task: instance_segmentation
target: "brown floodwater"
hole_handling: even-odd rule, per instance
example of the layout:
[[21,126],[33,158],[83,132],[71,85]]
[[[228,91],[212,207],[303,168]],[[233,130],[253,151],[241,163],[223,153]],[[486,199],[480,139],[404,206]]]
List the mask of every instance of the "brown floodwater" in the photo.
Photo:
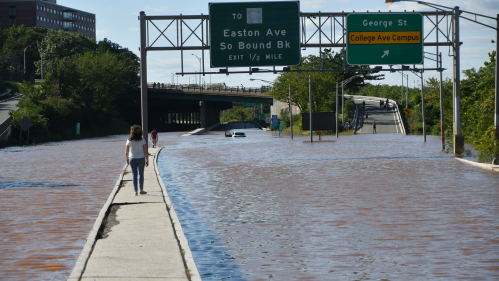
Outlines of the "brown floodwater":
[[[326,137],[326,142],[310,144],[307,137],[278,138],[268,132],[247,132],[248,137],[244,139],[225,138],[221,133],[190,137],[171,143],[161,152],[160,160],[162,176],[188,239],[203,280],[499,280],[499,173],[477,168],[461,162],[441,151],[439,137],[429,137],[425,144],[422,137],[387,134]],[[207,251],[217,253],[210,256]]]
[[[249,132],[246,139],[224,138],[223,132],[180,138],[178,133],[160,134],[160,144],[166,146],[160,156],[160,169],[204,280],[499,280],[499,174],[464,164],[441,152],[438,137],[429,137],[425,144],[420,136],[384,135],[366,135],[325,137],[329,142],[309,144],[306,137],[279,138],[269,132]],[[98,214],[109,195],[124,164],[125,135],[25,147],[13,147],[0,150],[0,280],[67,280]],[[220,245],[231,264],[224,265],[212,257],[199,254],[210,250],[199,237],[210,237],[209,243]]]
[[111,192],[123,166],[126,136],[111,137],[54,143],[25,147],[11,147],[0,150],[0,238],[0,280],[66,280],[71,272],[100,210]]

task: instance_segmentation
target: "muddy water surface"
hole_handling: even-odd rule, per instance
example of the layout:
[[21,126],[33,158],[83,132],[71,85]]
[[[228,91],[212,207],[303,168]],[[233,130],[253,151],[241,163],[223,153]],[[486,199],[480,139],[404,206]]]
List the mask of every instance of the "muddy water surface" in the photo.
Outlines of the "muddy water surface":
[[[430,136],[425,144],[420,136],[409,136],[381,134],[371,135],[341,136],[336,142],[334,137],[326,137],[327,142],[309,144],[306,138],[277,138],[266,132],[247,132],[247,139],[224,138],[221,133],[171,140],[160,156],[160,169],[204,280],[471,280],[499,280],[499,174],[464,164],[441,152],[439,138]],[[207,251],[216,252],[211,257]]]
[[[466,165],[441,152],[438,138],[429,137],[425,145],[418,136],[381,135],[364,135],[341,137],[338,141],[309,144],[306,137],[293,139],[277,138],[266,132],[247,132],[248,139],[225,138],[220,133],[182,138],[177,134],[161,134],[159,143],[166,146],[160,157],[160,170],[174,202],[204,280],[499,280],[499,174]],[[107,199],[124,164],[124,136],[111,137],[0,150],[0,280],[65,280],[71,271],[100,210]]]
[[111,192],[125,162],[124,154],[126,136],[111,137],[56,143],[27,147],[13,147],[0,150],[0,280],[66,280],[72,270],[98,214]]

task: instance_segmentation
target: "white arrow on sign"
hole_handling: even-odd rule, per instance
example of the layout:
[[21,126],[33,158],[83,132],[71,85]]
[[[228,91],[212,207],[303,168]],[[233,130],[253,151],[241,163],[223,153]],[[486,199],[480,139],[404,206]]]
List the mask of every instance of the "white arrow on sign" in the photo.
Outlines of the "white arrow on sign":
[[389,55],[389,50],[385,50],[384,53],[381,58],[385,58],[384,57]]

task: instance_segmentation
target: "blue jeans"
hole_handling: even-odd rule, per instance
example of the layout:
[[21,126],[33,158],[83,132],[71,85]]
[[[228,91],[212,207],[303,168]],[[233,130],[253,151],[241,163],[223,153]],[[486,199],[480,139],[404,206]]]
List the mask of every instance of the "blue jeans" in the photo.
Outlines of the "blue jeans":
[[144,180],[144,178],[145,158],[131,158],[129,162],[131,169],[133,177],[133,184],[135,192],[139,191],[138,190],[137,185],[137,176],[139,180],[140,190],[143,190]]

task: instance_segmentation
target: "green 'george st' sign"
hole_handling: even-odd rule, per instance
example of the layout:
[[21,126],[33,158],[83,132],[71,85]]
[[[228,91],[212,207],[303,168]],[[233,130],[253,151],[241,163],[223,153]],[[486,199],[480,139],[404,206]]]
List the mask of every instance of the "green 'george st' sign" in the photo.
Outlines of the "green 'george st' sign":
[[281,1],[277,2],[253,2],[231,3],[209,3],[210,25],[210,61],[211,67],[242,67],[299,65],[301,60],[300,37],[300,8],[299,1]]
[[378,65],[413,64],[423,64],[423,16],[419,13],[355,13],[347,15],[347,64],[352,65],[367,65],[371,64]]

